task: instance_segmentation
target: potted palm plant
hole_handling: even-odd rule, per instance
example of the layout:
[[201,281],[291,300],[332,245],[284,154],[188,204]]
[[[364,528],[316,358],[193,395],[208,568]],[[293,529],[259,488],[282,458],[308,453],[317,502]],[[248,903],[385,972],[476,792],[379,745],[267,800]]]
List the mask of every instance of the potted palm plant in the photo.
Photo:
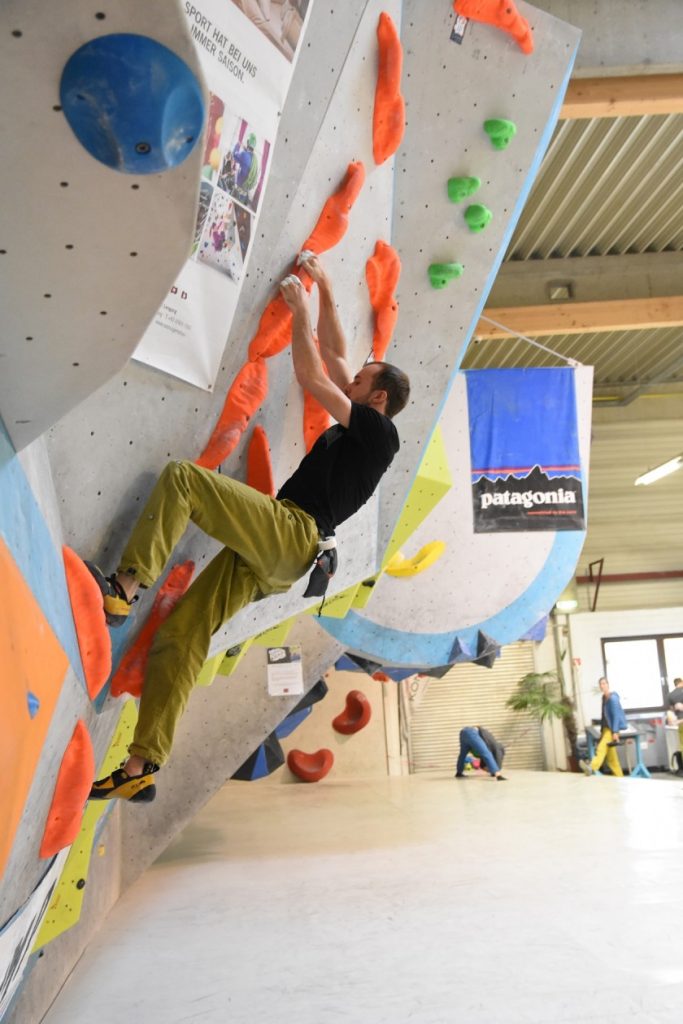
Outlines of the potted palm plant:
[[570,698],[563,692],[557,673],[553,671],[538,673],[527,673],[519,682],[516,690],[507,701],[506,705],[515,711],[525,712],[542,723],[551,719],[561,719],[569,749],[569,765],[571,771],[578,771],[578,760],[576,750],[577,735],[578,731],[574,711],[574,705]]

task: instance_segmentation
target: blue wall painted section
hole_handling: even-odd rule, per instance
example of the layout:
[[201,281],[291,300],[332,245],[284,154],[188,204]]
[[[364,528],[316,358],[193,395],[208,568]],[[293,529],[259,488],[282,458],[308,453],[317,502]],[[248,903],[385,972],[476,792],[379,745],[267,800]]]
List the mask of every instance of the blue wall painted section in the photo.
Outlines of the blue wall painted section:
[[384,664],[401,664],[419,666],[437,666],[449,663],[451,652],[456,639],[476,652],[478,631],[484,631],[500,645],[514,642],[553,607],[558,595],[573,573],[585,539],[585,532],[558,534],[542,570],[524,593],[497,614],[480,623],[464,629],[438,633],[414,633],[379,625],[355,612],[350,612],[343,620],[322,616],[318,621],[331,635],[349,649],[362,653],[365,657]]
[[81,681],[85,684],[66,583],[61,553],[56,550],[41,511],[4,427],[0,421],[0,533],[44,614]]

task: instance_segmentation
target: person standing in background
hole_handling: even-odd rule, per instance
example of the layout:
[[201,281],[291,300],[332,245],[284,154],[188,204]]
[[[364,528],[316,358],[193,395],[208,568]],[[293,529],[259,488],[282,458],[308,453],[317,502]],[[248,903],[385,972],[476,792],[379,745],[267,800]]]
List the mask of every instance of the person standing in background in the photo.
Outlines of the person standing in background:
[[677,766],[677,770],[676,774],[683,775],[683,678],[678,677],[673,680],[674,688],[667,696],[666,702],[667,716],[667,723],[673,725],[678,724],[679,738],[679,745],[680,749],[673,755]]
[[601,677],[599,681],[599,687],[602,693],[601,733],[595,755],[591,761],[581,760],[579,764],[587,776],[597,773],[605,761],[613,774],[618,777],[623,777],[623,773],[615,747],[620,741],[619,732],[628,728],[626,718],[618,694],[610,691],[608,679]]

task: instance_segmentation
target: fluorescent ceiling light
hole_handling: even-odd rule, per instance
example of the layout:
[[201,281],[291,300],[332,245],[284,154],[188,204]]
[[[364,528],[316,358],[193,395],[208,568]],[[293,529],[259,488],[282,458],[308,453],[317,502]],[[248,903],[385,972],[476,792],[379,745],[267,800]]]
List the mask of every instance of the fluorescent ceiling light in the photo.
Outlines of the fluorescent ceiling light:
[[576,581],[573,577],[559,596],[555,604],[555,609],[561,613],[568,614],[574,611],[578,608],[578,590]]
[[683,452],[677,456],[639,476],[635,481],[635,485],[648,485],[680,469],[683,465]]

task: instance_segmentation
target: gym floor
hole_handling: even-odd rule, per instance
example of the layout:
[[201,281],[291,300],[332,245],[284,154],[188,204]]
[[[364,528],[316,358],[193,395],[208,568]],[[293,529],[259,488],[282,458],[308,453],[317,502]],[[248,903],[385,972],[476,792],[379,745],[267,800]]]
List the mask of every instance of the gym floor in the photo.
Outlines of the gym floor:
[[683,779],[662,787],[645,780],[513,771],[505,784],[480,775],[459,780],[441,775],[335,783],[333,775],[320,784],[230,783],[214,797],[150,870],[120,900],[45,1019],[46,1024],[117,1024],[139,1020],[149,1024],[254,1024],[276,1020],[281,1024],[403,1024],[622,1023],[678,1024],[683,1003],[683,965],[680,924],[683,919]]

